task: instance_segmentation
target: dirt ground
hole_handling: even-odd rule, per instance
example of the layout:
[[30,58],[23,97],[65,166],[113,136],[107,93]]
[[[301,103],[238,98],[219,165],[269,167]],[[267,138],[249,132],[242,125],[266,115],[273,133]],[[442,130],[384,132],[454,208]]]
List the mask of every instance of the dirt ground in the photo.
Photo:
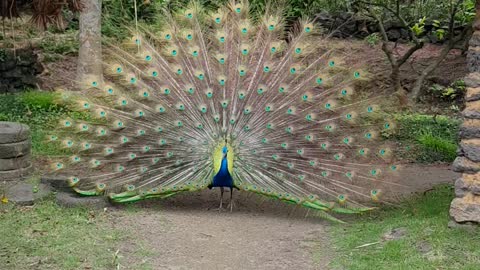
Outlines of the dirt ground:
[[[122,269],[140,269],[147,264],[154,269],[327,269],[333,255],[328,235],[328,228],[333,224],[320,218],[313,216],[305,210],[286,205],[284,203],[265,200],[253,194],[234,192],[235,206],[233,212],[225,211],[217,211],[219,196],[219,190],[208,191],[177,196],[164,201],[154,200],[136,204],[134,210],[122,209],[112,209],[111,226],[131,232],[132,236],[119,248],[120,260]],[[404,168],[399,178],[405,187],[396,191],[395,199],[406,196],[412,192],[424,192],[434,185],[442,183],[451,183],[459,176],[444,165],[425,166],[417,165],[409,165]],[[149,253],[139,256],[140,250],[145,250]],[[226,193],[226,199],[230,195]]]

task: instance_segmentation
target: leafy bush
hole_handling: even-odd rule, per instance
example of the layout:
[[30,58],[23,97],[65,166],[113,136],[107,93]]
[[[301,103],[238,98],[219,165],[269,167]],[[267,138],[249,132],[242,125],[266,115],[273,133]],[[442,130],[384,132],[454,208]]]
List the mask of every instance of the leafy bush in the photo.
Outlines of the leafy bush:
[[429,91],[434,97],[439,98],[445,100],[452,100],[459,99],[463,98],[464,95],[466,90],[465,82],[462,80],[457,80],[451,84],[447,87],[437,84],[433,84],[429,89]]

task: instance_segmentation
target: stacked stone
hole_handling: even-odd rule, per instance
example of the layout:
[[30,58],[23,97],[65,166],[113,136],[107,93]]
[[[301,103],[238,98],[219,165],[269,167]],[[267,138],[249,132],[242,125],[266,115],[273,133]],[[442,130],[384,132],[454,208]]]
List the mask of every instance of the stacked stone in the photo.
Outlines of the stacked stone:
[[22,91],[29,87],[34,88],[38,85],[38,80],[36,76],[42,72],[43,68],[36,53],[35,54],[34,48],[30,48],[18,48],[15,50],[0,48],[0,93],[13,93]]
[[0,183],[5,182],[10,182],[23,180],[30,175],[33,169],[31,161],[31,150],[30,130],[28,126],[22,124],[7,122],[0,122]]
[[[465,79],[465,83],[467,88],[466,98],[466,107],[462,113],[464,118],[460,131],[461,142],[457,157],[453,165],[454,170],[462,173],[462,176],[456,180],[455,187],[456,198],[452,202],[450,210],[450,214],[455,221],[460,223],[471,222],[480,223],[480,18],[477,17],[473,27],[474,33],[469,44],[469,50],[467,58],[469,73]],[[477,16],[480,16],[480,1],[477,0]]]

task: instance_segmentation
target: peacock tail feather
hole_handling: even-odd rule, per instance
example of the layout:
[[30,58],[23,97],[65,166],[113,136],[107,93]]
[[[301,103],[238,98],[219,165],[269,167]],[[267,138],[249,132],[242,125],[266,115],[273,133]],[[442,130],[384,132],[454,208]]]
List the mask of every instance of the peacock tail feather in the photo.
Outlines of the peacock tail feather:
[[236,188],[319,211],[323,216],[334,219],[327,212],[347,214],[358,213],[372,209],[360,203],[365,197],[378,202],[383,188],[395,184],[388,180],[398,169],[393,160],[392,147],[379,137],[383,131],[395,129],[395,124],[381,115],[378,104],[384,97],[356,93],[354,85],[368,76],[361,68],[347,62],[348,55],[336,56],[334,50],[325,45],[313,23],[305,19],[298,22],[287,32],[282,7],[270,6],[262,16],[251,16],[247,1],[232,1],[211,14],[194,1],[181,11],[164,13],[165,25],[160,33],[138,33],[122,44],[110,44],[104,65],[105,71],[103,78],[93,76],[84,82],[85,91],[62,91],[61,100],[68,106],[89,116],[81,119],[62,119],[57,130],[48,139],[68,150],[69,154],[52,161],[54,173],[66,176],[73,190],[83,195],[108,195],[112,201],[121,203],[153,198],[165,198],[184,192],[198,191],[207,188],[220,168],[223,146],[228,148],[228,169]]

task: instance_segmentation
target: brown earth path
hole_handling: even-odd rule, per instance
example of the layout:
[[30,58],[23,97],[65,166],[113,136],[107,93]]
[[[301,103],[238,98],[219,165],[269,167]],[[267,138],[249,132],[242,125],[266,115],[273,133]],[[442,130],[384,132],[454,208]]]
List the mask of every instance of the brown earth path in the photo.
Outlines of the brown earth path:
[[[219,212],[214,209],[218,206],[219,191],[208,191],[183,195],[163,201],[154,200],[140,203],[135,206],[133,211],[122,209],[112,209],[111,214],[111,227],[127,230],[132,235],[119,249],[121,269],[329,269],[328,265],[334,255],[329,243],[328,230],[330,223],[317,217],[305,217],[306,211],[280,203],[263,200],[255,195],[235,192],[235,207],[233,212]],[[437,165],[432,166],[410,165],[404,168],[400,176],[402,183],[408,186],[396,194],[404,197],[411,192],[422,192],[437,184],[444,183],[452,183],[458,175],[450,170],[449,166]],[[145,253],[139,257],[140,249]]]

